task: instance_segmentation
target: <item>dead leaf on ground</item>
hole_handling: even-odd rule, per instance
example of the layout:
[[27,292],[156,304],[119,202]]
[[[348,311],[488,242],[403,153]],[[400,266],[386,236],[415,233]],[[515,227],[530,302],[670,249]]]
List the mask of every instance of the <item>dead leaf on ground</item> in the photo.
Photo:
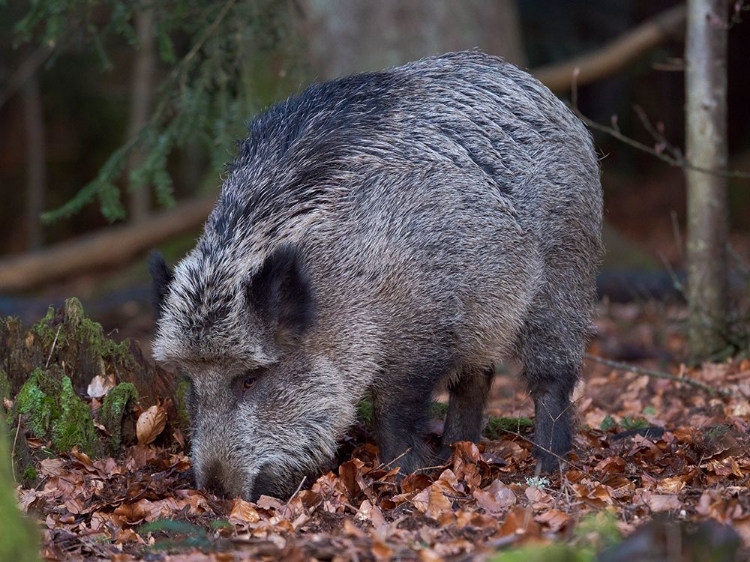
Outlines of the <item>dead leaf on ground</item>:
[[159,405],[154,405],[145,410],[138,418],[136,425],[136,432],[139,445],[147,445],[153,442],[162,432],[166,425],[167,417],[167,413],[166,409]]

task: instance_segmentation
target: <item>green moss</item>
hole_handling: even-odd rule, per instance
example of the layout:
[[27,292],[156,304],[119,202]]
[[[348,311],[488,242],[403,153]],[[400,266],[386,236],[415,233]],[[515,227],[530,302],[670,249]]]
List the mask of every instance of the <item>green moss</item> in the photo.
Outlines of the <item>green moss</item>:
[[617,428],[617,423],[613,417],[607,414],[600,424],[600,429],[604,431],[609,431]]
[[12,419],[18,414],[25,415],[25,424],[34,436],[41,439],[46,439],[53,420],[59,417],[60,409],[54,397],[59,396],[61,389],[60,383],[47,372],[37,367],[32,373],[21,389],[16,397]]
[[181,428],[186,431],[190,428],[190,416],[188,406],[188,397],[191,385],[187,379],[180,379],[175,390],[176,404],[176,408],[178,416],[178,421]]
[[0,404],[4,399],[8,399],[11,397],[10,386],[10,382],[7,374],[4,370],[0,369]]
[[10,447],[10,442],[5,427],[4,417],[0,414],[0,469],[0,537],[0,560],[34,561],[38,559],[38,534],[33,525],[19,512],[13,490],[15,486],[12,473]]
[[[101,448],[101,441],[92,420],[88,404],[75,395],[74,386],[82,386],[90,376],[114,370],[126,370],[137,366],[127,342],[117,343],[107,338],[101,325],[87,318],[79,299],[72,298],[65,301],[62,309],[49,308],[46,316],[30,329],[36,354],[41,350],[42,360],[49,361],[49,368],[35,369],[16,397],[15,415],[23,414],[23,424],[35,436],[46,441],[51,441],[52,449],[57,452],[69,451],[74,445],[89,454],[96,454]],[[122,417],[126,413],[128,401],[137,398],[135,387],[131,384],[120,386],[104,399],[103,422],[113,436],[112,445],[115,449],[120,446],[122,438]],[[0,393],[3,386],[0,378]]]
[[61,452],[68,452],[76,445],[88,454],[94,454],[99,443],[87,404],[75,394],[70,378],[63,376],[60,381],[43,369],[37,368],[32,373],[17,395],[14,407],[14,416],[18,414],[24,415],[24,423],[35,437],[42,439],[50,439],[54,450]]
[[365,425],[372,426],[374,422],[374,413],[372,400],[368,397],[367,397],[360,400],[357,406],[357,415],[358,419],[364,423]]
[[625,416],[620,423],[621,428],[624,430],[630,430],[645,429],[650,426],[649,422],[645,418],[630,416]]
[[499,417],[491,416],[483,433],[486,438],[492,440],[498,439],[503,433],[523,433],[533,428],[533,420],[523,417],[514,418],[508,417]]
[[121,444],[122,436],[122,420],[127,411],[128,404],[138,400],[138,394],[135,386],[131,383],[120,383],[106,394],[103,402],[100,417],[100,421],[107,429],[112,436],[111,443],[112,449],[118,449]]
[[137,531],[143,538],[151,534],[155,540],[150,548],[154,550],[178,550],[194,548],[205,549],[210,548],[212,544],[212,539],[205,528],[183,521],[160,519],[141,526]]
[[587,549],[581,549],[566,545],[561,545],[542,546],[529,546],[497,554],[488,560],[491,562],[593,562],[595,558],[594,552]]
[[228,521],[219,519],[220,520],[214,520],[209,523],[210,528],[214,530],[221,530],[223,529],[232,532],[234,529],[233,525]]
[[[483,433],[484,437],[491,440],[497,439],[504,433],[523,433],[533,428],[533,421],[528,418],[517,418],[495,417],[493,416],[489,418],[487,426]],[[366,425],[371,426],[374,422],[374,413],[372,400],[368,397],[360,400],[357,406],[357,418]],[[438,419],[445,419],[448,411],[448,404],[437,402],[432,402],[431,407],[431,417]]]
[[600,551],[617,544],[621,541],[621,535],[617,527],[617,519],[613,514],[606,511],[600,511],[586,516],[578,523],[575,529],[575,535],[577,542],[595,550]]
[[47,314],[36,324],[32,326],[31,331],[40,337],[44,347],[50,347],[55,340],[56,335],[59,341],[58,327],[53,327],[51,324],[55,317],[55,309],[51,305],[48,309]]
[[51,350],[54,345],[57,349],[61,349],[74,342],[80,347],[87,349],[104,359],[126,363],[132,359],[127,342],[117,343],[105,337],[102,326],[85,316],[81,302],[75,297],[66,300],[63,306],[63,316],[59,319],[54,307],[50,307],[45,317],[32,327],[31,331],[39,337],[45,350]]
[[[372,426],[374,422],[374,415],[372,399],[368,397],[365,397],[360,400],[357,406],[357,418],[365,424],[365,425]],[[432,402],[431,407],[431,416],[438,419],[444,418],[447,413],[447,404],[436,402]]]
[[32,465],[28,465],[23,472],[23,479],[27,481],[35,481],[38,477],[36,469]]
[[83,451],[90,455],[95,454],[99,447],[99,442],[88,405],[77,396],[68,377],[63,377],[60,398],[61,415],[52,421],[52,440],[53,448],[60,452],[68,452],[76,445]]
[[710,442],[714,442],[718,441],[724,437],[729,430],[729,426],[725,425],[718,425],[707,428],[704,432],[705,439]]
[[606,512],[600,512],[584,517],[576,527],[572,544],[556,544],[545,546],[531,545],[497,554],[488,560],[492,562],[592,562],[597,559],[595,552],[599,552],[620,542],[621,538],[616,526],[616,519],[610,514]]
[[78,328],[77,332],[79,341],[89,343],[90,349],[103,358],[123,363],[127,363],[132,359],[127,342],[116,343],[112,340],[104,336],[103,329],[100,324],[87,318],[83,318]]

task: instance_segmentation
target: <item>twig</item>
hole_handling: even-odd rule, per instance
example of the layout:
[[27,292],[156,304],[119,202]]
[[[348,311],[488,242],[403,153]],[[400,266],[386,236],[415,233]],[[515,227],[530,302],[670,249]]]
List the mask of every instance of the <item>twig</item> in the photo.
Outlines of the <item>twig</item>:
[[[223,20],[236,0],[228,0],[224,5],[214,21],[207,27],[202,35],[186,55],[180,62],[173,72],[171,79],[176,78],[201,49],[207,40]],[[180,82],[180,89],[184,91],[185,79],[185,74]]]
[[447,464],[445,463],[438,465],[429,466],[415,469],[413,473],[422,473],[441,468],[445,468],[446,466],[450,466],[450,465],[449,461]]
[[655,141],[671,154],[674,159],[679,160],[684,160],[684,157],[680,149],[668,141],[661,132],[658,131],[651,123],[645,111],[639,105],[635,105],[634,110],[646,131],[652,136]]
[[675,158],[665,154],[647,145],[629,137],[621,133],[618,129],[603,125],[583,115],[577,107],[570,105],[571,109],[576,115],[580,119],[590,128],[598,131],[603,132],[632,147],[647,153],[673,166],[687,170],[733,178],[750,179],[750,172],[746,172],[733,170],[724,170],[708,169],[693,165],[686,161],[684,157]]
[[285,518],[288,514],[289,510],[289,505],[291,502],[301,490],[307,478],[306,474],[297,487],[294,493],[290,497],[285,504],[283,510]]
[[718,389],[692,379],[681,377],[667,373],[650,369],[640,367],[626,363],[610,360],[586,353],[586,358],[618,370],[627,371],[652,377],[664,379],[686,384],[705,391],[711,394],[723,396],[730,396],[731,392],[724,389]]
[[19,413],[17,421],[17,425],[11,452],[11,465],[13,478],[16,485],[18,482],[16,478],[15,461],[15,455],[21,424],[21,414]]
[[[589,478],[596,478],[588,469],[586,464],[581,463],[577,463],[567,458],[567,452],[565,457],[556,453],[549,448],[538,444],[527,437],[517,432],[509,430],[501,430],[506,434],[511,435],[554,457],[558,460],[560,466],[559,468],[561,476],[565,474],[563,470],[563,465],[577,470]],[[541,466],[537,461],[534,476],[541,476]]]
[[681,261],[684,259],[683,250],[683,239],[681,233],[679,224],[676,212],[673,209],[670,214],[675,241],[678,252],[679,257]]
[[47,369],[49,365],[51,358],[51,356],[55,348],[62,325],[60,325],[57,331],[54,339],[52,343],[48,357],[45,364],[45,369]]
[[407,448],[404,452],[387,463],[383,463],[381,462],[379,466],[375,468],[377,469],[386,468],[390,468],[393,463],[394,463],[403,457],[411,451],[411,448]]

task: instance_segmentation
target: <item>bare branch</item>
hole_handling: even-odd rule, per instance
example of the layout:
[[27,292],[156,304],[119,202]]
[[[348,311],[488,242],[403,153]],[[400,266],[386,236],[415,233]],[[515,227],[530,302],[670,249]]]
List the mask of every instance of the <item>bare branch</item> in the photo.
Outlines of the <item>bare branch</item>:
[[605,365],[618,370],[644,375],[651,377],[669,380],[698,388],[712,394],[723,396],[731,396],[731,391],[723,389],[718,389],[692,379],[681,377],[667,373],[650,369],[640,367],[626,363],[614,361],[586,353],[586,358],[598,363]]
[[675,167],[725,177],[745,179],[750,179],[750,172],[731,170],[720,170],[708,169],[692,165],[687,162],[684,157],[676,158],[663,153],[652,147],[638,141],[621,133],[619,128],[611,127],[604,125],[590,119],[581,113],[577,107],[571,106],[572,111],[590,128],[605,133],[632,147],[647,153]]
[[677,160],[684,158],[681,150],[666,139],[662,133],[653,126],[643,108],[638,105],[634,105],[634,110],[645,129],[654,139],[657,143],[657,146],[661,146],[663,150],[667,151]]
[[48,60],[53,53],[55,47],[50,45],[42,45],[35,50],[29,57],[25,59],[14,73],[9,78],[7,87],[0,93],[0,108],[25,84],[30,77],[37,73],[38,69]]

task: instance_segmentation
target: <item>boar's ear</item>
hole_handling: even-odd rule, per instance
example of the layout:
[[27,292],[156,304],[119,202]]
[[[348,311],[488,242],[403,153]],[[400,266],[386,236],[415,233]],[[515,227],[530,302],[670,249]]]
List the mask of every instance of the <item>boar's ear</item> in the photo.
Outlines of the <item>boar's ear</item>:
[[164,301],[168,288],[174,277],[174,273],[167,265],[160,252],[155,251],[150,255],[148,264],[150,273],[152,277],[152,302],[154,309],[157,321],[162,314]]
[[306,273],[299,250],[292,245],[282,245],[268,256],[259,271],[249,280],[246,290],[250,305],[276,328],[276,341],[281,344],[292,344],[312,325],[314,314],[314,302],[311,282]]

